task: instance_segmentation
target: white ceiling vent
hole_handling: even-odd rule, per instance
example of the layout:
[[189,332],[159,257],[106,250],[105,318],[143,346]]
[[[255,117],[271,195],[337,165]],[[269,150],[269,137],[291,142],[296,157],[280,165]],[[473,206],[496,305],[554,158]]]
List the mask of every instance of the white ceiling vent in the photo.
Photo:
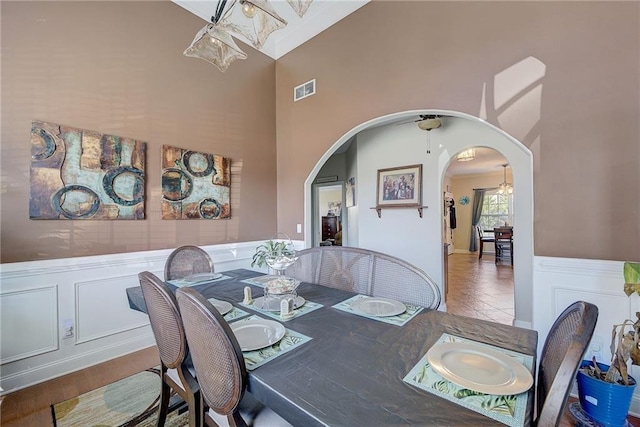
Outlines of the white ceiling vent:
[[294,102],[310,96],[316,94],[316,81],[317,80],[313,79],[294,88]]

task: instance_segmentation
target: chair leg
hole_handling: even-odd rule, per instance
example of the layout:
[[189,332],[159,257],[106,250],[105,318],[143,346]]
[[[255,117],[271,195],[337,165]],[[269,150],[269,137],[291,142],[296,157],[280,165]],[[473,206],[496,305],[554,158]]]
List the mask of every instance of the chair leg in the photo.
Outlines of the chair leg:
[[195,391],[192,395],[191,394],[187,400],[189,411],[189,427],[201,427],[202,423],[201,421],[203,414],[202,404],[200,391]]
[[479,245],[479,259],[482,259],[483,251],[483,242],[484,241],[480,240]]
[[165,423],[168,411],[169,402],[170,398],[171,390],[170,386],[163,380],[162,382],[160,400],[159,405],[159,409],[157,421],[157,427],[163,427]]

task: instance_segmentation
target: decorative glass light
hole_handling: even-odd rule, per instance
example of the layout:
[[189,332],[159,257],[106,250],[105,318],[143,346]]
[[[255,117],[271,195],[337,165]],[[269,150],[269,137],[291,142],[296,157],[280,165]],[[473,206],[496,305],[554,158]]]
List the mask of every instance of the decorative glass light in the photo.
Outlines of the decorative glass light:
[[260,49],[264,44],[268,37],[272,32],[285,27],[288,23],[276,13],[268,0],[234,0],[231,6],[224,15],[220,21],[220,28],[243,36],[252,43],[256,49]]
[[212,16],[210,25],[209,23],[197,33],[191,44],[183,53],[186,56],[202,59],[215,65],[223,72],[227,69],[230,64],[237,59],[246,59],[247,55],[239,48],[232,38],[227,32],[220,29],[218,24],[226,6],[227,0],[220,0],[217,5],[214,16]]
[[192,43],[183,53],[186,56],[202,59],[213,64],[223,72],[228,68],[231,63],[237,59],[246,59],[247,55],[240,49],[228,33],[219,29],[215,23],[208,24],[197,33]]
[[302,18],[311,4],[313,0],[287,0],[290,5],[298,15]]
[[470,161],[475,159],[475,150],[474,148],[470,148],[461,152],[457,155],[457,160],[460,161]]
[[503,182],[499,185],[498,194],[504,195],[508,195],[513,193],[513,186],[512,184],[507,182],[506,175],[506,168],[509,164],[503,164],[503,171],[504,175]]

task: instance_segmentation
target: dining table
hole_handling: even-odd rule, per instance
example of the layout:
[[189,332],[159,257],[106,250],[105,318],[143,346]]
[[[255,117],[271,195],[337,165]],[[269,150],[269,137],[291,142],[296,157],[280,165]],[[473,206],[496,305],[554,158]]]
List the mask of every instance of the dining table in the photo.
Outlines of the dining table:
[[[351,292],[308,283],[300,283],[296,294],[304,298],[307,311],[286,320],[279,319],[279,313],[267,313],[250,304],[243,304],[245,288],[249,287],[254,301],[263,295],[263,273],[247,269],[223,271],[220,279],[191,286],[206,297],[231,303],[235,312],[250,318],[261,318],[279,321],[291,335],[291,348],[272,358],[256,362],[255,358],[268,357],[269,352],[254,351],[244,356],[248,371],[247,391],[295,426],[465,426],[498,425],[528,426],[532,424],[534,403],[534,385],[514,396],[498,390],[495,395],[476,392],[440,376],[429,363],[427,352],[438,344],[454,342],[489,348],[491,352],[504,351],[511,360],[521,360],[531,378],[535,378],[538,335],[536,331],[420,307],[412,307],[397,320],[359,315],[349,308],[349,301],[363,297]],[[147,312],[140,286],[126,289],[130,307],[135,310]],[[243,322],[241,316],[228,322]],[[168,282],[170,288],[174,291],[179,288]]]

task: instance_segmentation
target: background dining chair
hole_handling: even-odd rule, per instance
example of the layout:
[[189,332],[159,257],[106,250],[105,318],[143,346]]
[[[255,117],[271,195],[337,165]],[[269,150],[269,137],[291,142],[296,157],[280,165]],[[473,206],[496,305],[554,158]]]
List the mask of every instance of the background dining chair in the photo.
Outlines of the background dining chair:
[[513,265],[513,230],[510,228],[494,228],[495,261],[497,264],[499,259],[501,259],[508,255],[510,259],[511,265]]
[[159,426],[163,426],[169,410],[169,404],[172,390],[180,396],[189,405],[189,426],[199,426],[201,409],[200,404],[200,393],[198,384],[195,378],[195,372],[189,358],[189,352],[183,325],[175,297],[167,285],[156,276],[145,270],[138,275],[151,325],[159,352],[161,364],[161,376],[162,383],[157,424]]
[[479,246],[479,254],[478,259],[481,259],[483,254],[484,244],[485,243],[494,243],[495,241],[494,237],[485,236],[480,226],[476,226],[478,236]]
[[170,254],[166,262],[164,271],[165,281],[181,279],[189,275],[199,273],[214,273],[214,264],[207,252],[197,246],[190,245],[186,245],[177,248]]
[[176,295],[183,318],[187,339],[200,385],[202,398],[206,404],[203,407],[205,423],[210,426],[266,426],[270,427],[291,426],[287,422],[270,409],[259,402],[248,393],[245,393],[247,384],[247,372],[242,352],[236,338],[228,324],[216,309],[200,294],[192,288],[180,288]]
[[536,395],[536,404],[537,412],[536,425],[541,427],[558,426],[573,384],[578,369],[594,331],[598,316],[598,307],[590,303],[579,301],[570,305],[557,317],[550,330],[544,344],[540,358]]

